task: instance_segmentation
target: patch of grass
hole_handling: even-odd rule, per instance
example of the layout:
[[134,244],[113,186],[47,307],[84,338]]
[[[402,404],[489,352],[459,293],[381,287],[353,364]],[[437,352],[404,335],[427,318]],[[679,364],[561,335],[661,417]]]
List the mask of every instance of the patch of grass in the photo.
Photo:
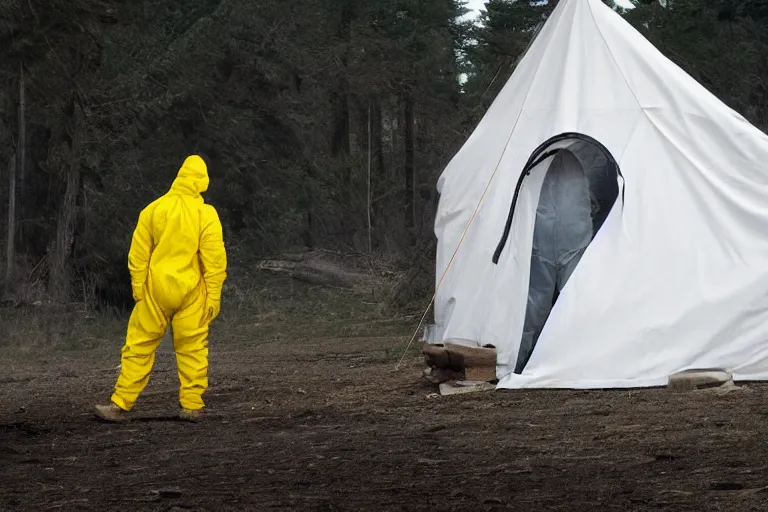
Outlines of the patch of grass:
[[[252,276],[240,276],[227,282],[224,292],[221,315],[211,327],[211,340],[233,346],[255,346],[263,342],[304,339],[385,336],[410,338],[419,320],[418,316],[396,316],[383,305],[384,290],[371,290],[367,292],[353,291],[308,285],[286,277],[276,277],[257,274]],[[64,351],[118,349],[124,341],[129,312],[110,311],[108,307],[96,311],[81,304],[59,306],[43,305],[0,310],[0,351],[21,354],[42,349]],[[393,347],[393,358],[398,359],[405,347]],[[412,350],[418,351],[420,344],[417,339]]]
[[384,349],[384,363],[390,364],[388,363],[397,364],[402,357],[403,365],[405,365],[415,358],[421,358],[421,351],[423,343],[417,338],[409,347],[408,344],[409,338],[404,340],[404,342]]
[[125,321],[120,315],[112,313],[98,313],[86,312],[84,305],[74,304],[66,306],[51,306],[47,305],[0,309],[0,358],[8,360],[12,359],[33,360],[46,357],[56,353],[88,351],[118,351],[125,338]]
[[13,352],[36,351],[43,347],[48,350],[90,350],[114,347],[123,343],[125,323],[118,313],[94,313],[81,304],[57,305],[42,304],[38,306],[27,306],[16,308],[7,308],[0,311],[0,330],[3,334],[0,340],[0,349]]
[[383,293],[374,291],[369,294],[354,291],[307,285],[286,277],[261,276],[247,282],[246,286],[233,285],[224,299],[222,314],[218,323],[214,328],[218,337],[226,338],[228,342],[241,342],[247,344],[258,341],[334,337],[399,336],[411,335],[419,319],[411,316],[398,316],[388,312],[382,302]]

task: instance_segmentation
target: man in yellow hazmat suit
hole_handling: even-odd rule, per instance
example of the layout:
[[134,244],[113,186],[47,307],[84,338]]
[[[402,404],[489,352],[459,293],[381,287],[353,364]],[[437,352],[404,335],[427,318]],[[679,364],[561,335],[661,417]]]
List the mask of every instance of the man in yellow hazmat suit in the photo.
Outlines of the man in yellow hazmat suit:
[[200,156],[192,155],[185,160],[169,191],[146,207],[140,214],[133,236],[128,258],[135,307],[130,318],[121,358],[121,369],[110,404],[96,406],[95,415],[107,421],[124,421],[148,382],[157,349],[170,323],[172,328],[180,385],[181,419],[193,421],[200,419],[204,403],[202,397],[208,386],[208,325],[219,315],[222,286],[226,278],[227,259],[220,220],[214,207],[205,203],[201,195],[208,188],[209,180],[206,164]]

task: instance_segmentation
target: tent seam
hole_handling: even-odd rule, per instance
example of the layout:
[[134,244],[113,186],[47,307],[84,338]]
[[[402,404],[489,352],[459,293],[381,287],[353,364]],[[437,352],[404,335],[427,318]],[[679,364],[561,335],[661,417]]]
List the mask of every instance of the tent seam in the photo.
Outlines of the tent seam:
[[[541,66],[537,66],[530,81],[528,88],[521,104],[520,110],[510,133],[510,138],[508,138],[507,145],[511,139],[511,136],[514,132],[521,116],[524,111],[528,111],[525,107],[529,95],[532,89],[532,87],[538,75]],[[562,12],[561,10],[552,30],[554,33],[558,30],[562,17]],[[544,49],[541,60],[543,61],[546,54],[551,48],[551,43],[550,41]],[[535,39],[539,37],[540,31],[534,35],[531,45],[532,46],[535,41]],[[527,52],[523,57],[527,56]],[[522,58],[518,65],[522,62]],[[515,69],[517,69],[516,65]]]
[[600,37],[604,44],[620,75],[629,89],[636,102],[639,109],[643,110],[643,106],[639,100],[633,88],[630,84],[628,80],[611,49],[599,25],[596,20],[594,12],[592,8],[591,2],[587,1],[588,7],[593,23]]
[[[637,115],[636,120],[632,129],[629,133],[622,149],[621,156],[616,160],[620,167],[627,148],[629,145],[640,124],[642,117],[641,115]],[[647,117],[643,109],[641,107],[640,112]]]

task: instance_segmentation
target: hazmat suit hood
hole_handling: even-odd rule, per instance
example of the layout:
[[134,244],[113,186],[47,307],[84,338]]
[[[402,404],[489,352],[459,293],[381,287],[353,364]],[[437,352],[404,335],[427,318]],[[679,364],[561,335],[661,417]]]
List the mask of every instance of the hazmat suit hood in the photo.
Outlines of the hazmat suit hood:
[[170,193],[198,197],[203,193],[207,191],[209,184],[209,178],[206,165],[203,159],[197,155],[191,155],[185,159],[170,189]]

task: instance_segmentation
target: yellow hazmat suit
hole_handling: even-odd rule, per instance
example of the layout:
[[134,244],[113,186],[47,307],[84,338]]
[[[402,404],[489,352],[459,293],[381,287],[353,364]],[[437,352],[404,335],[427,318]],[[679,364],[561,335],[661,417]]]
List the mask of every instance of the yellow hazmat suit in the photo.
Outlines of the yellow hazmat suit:
[[209,181],[206,164],[199,156],[193,155],[186,159],[168,193],[151,203],[141,212],[133,236],[128,258],[135,306],[129,321],[125,344],[122,350],[121,369],[111,401],[125,411],[132,409],[139,395],[147,385],[157,349],[170,322],[172,329],[180,383],[180,402],[183,409],[196,412],[204,407],[202,396],[208,386],[208,325],[219,315],[222,286],[226,278],[227,261],[220,220],[214,207],[206,204],[200,194],[208,189]]

